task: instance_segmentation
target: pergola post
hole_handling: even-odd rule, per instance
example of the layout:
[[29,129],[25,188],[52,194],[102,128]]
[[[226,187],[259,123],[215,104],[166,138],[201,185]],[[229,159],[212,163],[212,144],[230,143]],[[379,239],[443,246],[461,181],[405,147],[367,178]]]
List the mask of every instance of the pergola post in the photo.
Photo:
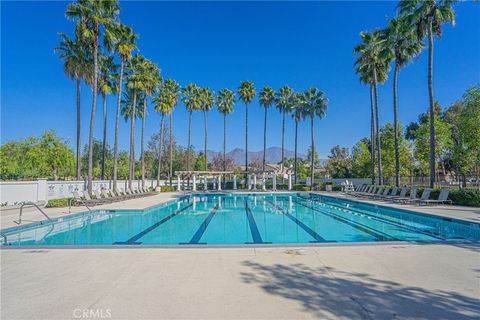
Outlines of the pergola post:
[[247,182],[247,189],[250,190],[251,188],[251,175],[248,175]]
[[221,185],[221,175],[219,175],[218,178],[218,187],[217,185],[218,189],[216,190],[221,191],[222,190]]
[[266,186],[265,173],[263,173],[262,180],[262,190],[265,191],[266,191]]
[[196,174],[194,174],[192,175],[193,183],[193,191],[194,191],[198,190],[196,188],[196,181],[197,183],[196,178]]
[[251,189],[256,190],[257,178],[256,174],[253,174],[253,188]]
[[276,174],[273,174],[272,181],[272,190],[275,191],[277,190],[277,185]]
[[288,173],[288,190],[292,190],[292,174],[290,173]]
[[208,191],[208,182],[207,175],[205,175],[204,178],[204,190],[207,191]]
[[177,191],[181,191],[181,187],[180,183],[181,185],[180,179],[180,175],[177,175]]
[[233,175],[233,189],[236,190],[237,190],[237,184],[236,175]]

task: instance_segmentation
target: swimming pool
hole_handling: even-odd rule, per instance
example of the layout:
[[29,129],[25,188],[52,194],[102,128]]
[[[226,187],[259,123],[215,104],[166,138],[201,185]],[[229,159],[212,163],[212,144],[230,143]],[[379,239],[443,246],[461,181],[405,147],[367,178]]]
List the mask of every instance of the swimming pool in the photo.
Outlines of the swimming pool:
[[401,210],[383,206],[377,206],[329,196],[323,196],[306,193],[297,194],[205,194],[189,195],[155,207],[144,210],[126,210],[96,211],[68,216],[40,224],[23,226],[2,230],[2,244],[12,246],[69,246],[113,245],[124,246],[161,245],[235,245],[268,244],[297,244],[335,242],[421,241],[442,241],[456,239],[480,241],[480,224],[444,218]]

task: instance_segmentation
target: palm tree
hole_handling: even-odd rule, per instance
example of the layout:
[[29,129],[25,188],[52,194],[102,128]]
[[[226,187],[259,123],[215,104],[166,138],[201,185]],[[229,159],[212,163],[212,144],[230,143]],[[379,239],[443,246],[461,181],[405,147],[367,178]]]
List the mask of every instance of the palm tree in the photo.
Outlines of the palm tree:
[[297,163],[298,157],[297,158],[298,135],[298,124],[305,112],[304,109],[304,95],[300,93],[292,93],[289,104],[289,109],[292,113],[292,117],[294,118],[295,124],[295,140],[294,163],[294,183],[297,184],[297,178],[298,174],[297,167]]
[[244,103],[246,108],[245,111],[245,131],[246,135],[245,144],[246,148],[245,149],[245,181],[247,180],[248,170],[248,104],[252,102],[254,97],[255,97],[256,93],[253,82],[247,81],[242,81],[238,89],[238,93],[240,100]]
[[82,35],[87,42],[91,43],[91,47],[93,58],[93,79],[92,83],[93,91],[93,99],[90,122],[89,143],[88,166],[88,192],[92,194],[93,166],[93,132],[98,90],[97,84],[98,78],[98,62],[99,38],[102,27],[106,29],[117,23],[116,19],[119,12],[118,0],[77,0],[77,2],[69,4],[66,10],[66,16],[76,20],[80,25],[82,31]]
[[102,151],[101,174],[101,180],[105,180],[106,145],[107,121],[107,106],[106,108],[107,96],[109,94],[116,93],[117,89],[117,85],[116,81],[118,64],[117,66],[114,62],[114,56],[99,55],[99,60],[100,64],[99,69],[98,85],[100,94],[102,95],[103,101],[103,130]]
[[281,170],[283,174],[284,168],[284,159],[285,133],[285,129],[286,113],[288,112],[289,102],[293,93],[293,89],[287,86],[283,86],[276,94],[275,99],[275,104],[277,108],[282,114],[282,142],[281,161],[280,166],[281,164]]
[[204,115],[205,140],[204,145],[205,170],[206,171],[207,171],[208,165],[207,150],[208,134],[208,124],[207,126],[208,118],[207,113],[213,108],[214,104],[214,93],[208,88],[201,88],[201,104],[200,109],[203,111]]
[[265,171],[266,157],[266,144],[267,138],[266,140],[267,124],[267,113],[268,109],[274,102],[275,97],[275,93],[273,89],[269,86],[265,86],[261,91],[259,95],[259,99],[260,105],[264,107],[265,111],[264,116],[264,141],[263,156],[262,171]]
[[158,89],[153,97],[153,101],[155,110],[160,113],[162,117],[161,119],[160,134],[158,150],[158,157],[157,180],[157,187],[161,186],[160,185],[161,157],[162,158],[162,146],[164,127],[164,119],[166,115],[171,114],[172,110],[171,105],[169,98],[170,93],[163,83]]
[[392,57],[395,61],[393,84],[393,100],[394,122],[394,134],[395,156],[395,184],[398,188],[400,182],[399,167],[400,169],[399,158],[398,131],[397,96],[397,80],[400,69],[420,53],[424,45],[416,39],[416,35],[414,31],[407,22],[405,18],[390,19],[387,28],[383,32],[386,39],[385,46],[387,53],[385,56],[385,63],[389,62]]
[[315,153],[314,130],[314,121],[315,117],[323,118],[325,115],[325,111],[328,106],[328,100],[323,92],[314,87],[312,87],[304,92],[304,96],[302,100],[303,110],[303,117],[310,118],[311,124],[311,162],[310,166],[311,190],[315,189],[314,188],[314,165]]
[[183,102],[187,109],[189,113],[188,139],[187,156],[187,171],[191,170],[190,169],[191,147],[191,125],[192,115],[193,111],[197,110],[201,107],[200,92],[200,88],[195,84],[189,84],[182,90],[183,98]]
[[169,175],[170,185],[172,185],[173,167],[173,123],[172,118],[173,110],[178,104],[181,88],[179,84],[174,80],[168,79],[164,81],[163,86],[168,93],[168,99],[170,107],[169,120],[169,148],[170,152],[169,167]]
[[408,22],[416,31],[418,41],[422,42],[426,35],[428,39],[429,58],[428,59],[428,82],[429,100],[430,106],[429,110],[430,122],[430,187],[433,188],[435,183],[436,166],[435,163],[435,128],[434,124],[435,104],[433,90],[433,38],[435,34],[439,38],[442,33],[442,23],[451,22],[455,26],[455,13],[453,9],[454,0],[401,0],[398,7],[400,15],[405,17]]
[[154,89],[158,86],[161,81],[160,73],[160,69],[156,64],[146,60],[143,66],[142,71],[144,79],[141,88],[145,94],[145,98],[143,101],[143,112],[141,134],[141,171],[142,187],[145,187],[145,178],[144,139],[145,124],[145,120],[147,113],[147,98],[152,94]]
[[76,128],[76,179],[80,181],[81,173],[81,145],[80,141],[81,125],[81,81],[86,78],[89,69],[89,56],[86,44],[79,39],[73,40],[63,33],[59,33],[62,40],[59,46],[54,49],[56,52],[60,52],[60,57],[64,62],[64,72],[70,79],[74,79],[76,82],[76,115],[77,119]]
[[132,53],[136,48],[136,39],[138,36],[134,34],[131,28],[120,23],[115,29],[115,35],[114,40],[116,52],[120,58],[120,73],[119,77],[117,107],[115,126],[114,158],[113,163],[113,190],[116,191],[117,187],[118,156],[118,143],[119,121],[121,109],[121,103],[123,84],[124,66],[132,57]]
[[372,79],[375,108],[377,149],[378,169],[379,180],[380,184],[383,184],[382,164],[381,153],[381,145],[380,130],[379,113],[378,92],[379,74],[381,73],[386,75],[389,69],[389,65],[385,63],[384,58],[382,54],[384,39],[382,39],[380,31],[375,31],[373,32],[361,32],[360,36],[362,40],[361,44],[355,47],[354,52],[360,55],[359,56],[354,64],[358,67],[357,72],[363,72],[367,74],[372,74]]
[[216,103],[218,107],[218,111],[223,114],[224,120],[224,133],[223,156],[223,163],[224,171],[226,171],[226,117],[229,113],[233,112],[233,108],[236,102],[235,100],[235,96],[234,92],[228,89],[223,89],[218,92],[216,99]]

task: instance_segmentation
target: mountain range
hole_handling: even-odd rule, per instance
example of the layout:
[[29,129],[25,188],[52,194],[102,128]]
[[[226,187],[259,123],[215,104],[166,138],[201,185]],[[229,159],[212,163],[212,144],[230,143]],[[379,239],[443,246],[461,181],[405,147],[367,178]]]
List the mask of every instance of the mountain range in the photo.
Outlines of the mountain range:
[[[270,147],[266,149],[266,162],[276,164],[281,161],[281,153],[282,151],[281,147]],[[235,148],[227,153],[227,157],[233,158],[235,165],[244,165],[245,161],[245,150],[240,148]],[[257,159],[262,160],[263,158],[263,150],[259,151],[248,151],[248,159],[249,163],[250,163]],[[207,157],[210,163],[216,154],[222,155],[222,152],[218,152],[210,150],[207,150]],[[289,150],[285,148],[284,153],[285,158],[294,158],[294,151]],[[298,152],[297,157],[300,159],[306,159],[306,155]]]

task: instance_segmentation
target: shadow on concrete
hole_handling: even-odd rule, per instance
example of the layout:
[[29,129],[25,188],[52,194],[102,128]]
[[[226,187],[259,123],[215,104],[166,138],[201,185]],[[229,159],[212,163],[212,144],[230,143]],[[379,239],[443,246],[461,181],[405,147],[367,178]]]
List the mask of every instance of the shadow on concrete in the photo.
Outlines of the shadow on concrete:
[[368,319],[392,319],[396,318],[421,319],[479,319],[480,309],[480,300],[451,291],[431,290],[413,286],[407,286],[391,281],[377,279],[366,273],[351,273],[327,267],[313,268],[303,264],[286,264],[264,265],[250,261],[246,261],[242,264],[252,270],[241,274],[244,282],[258,285],[268,293],[297,301],[303,306],[303,310],[312,317],[319,318]]

